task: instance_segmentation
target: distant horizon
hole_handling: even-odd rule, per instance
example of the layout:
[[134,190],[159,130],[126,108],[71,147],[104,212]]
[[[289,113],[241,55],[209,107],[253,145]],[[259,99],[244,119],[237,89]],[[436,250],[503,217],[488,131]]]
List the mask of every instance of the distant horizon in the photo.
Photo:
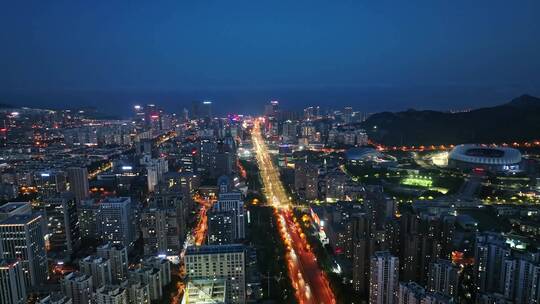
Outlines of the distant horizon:
[[412,109],[418,110],[459,111],[500,105],[524,94],[540,97],[540,89],[533,90],[518,86],[512,87],[508,86],[497,89],[478,86],[442,86],[438,87],[430,86],[400,87],[395,86],[363,87],[341,86],[322,86],[315,88],[262,88],[252,89],[230,88],[186,89],[182,90],[142,89],[108,89],[98,90],[82,89],[48,90],[20,90],[0,91],[0,103],[18,107],[30,107],[56,109],[95,107],[104,112],[112,112],[116,116],[126,118],[130,116],[133,105],[153,103],[169,112],[178,113],[185,107],[191,112],[192,101],[212,100],[214,103],[213,110],[216,115],[224,115],[233,113],[246,114],[256,114],[262,112],[265,104],[272,100],[278,100],[282,109],[293,111],[300,111],[307,106],[320,106],[324,109],[336,110],[350,105],[354,110],[366,113],[397,112]]

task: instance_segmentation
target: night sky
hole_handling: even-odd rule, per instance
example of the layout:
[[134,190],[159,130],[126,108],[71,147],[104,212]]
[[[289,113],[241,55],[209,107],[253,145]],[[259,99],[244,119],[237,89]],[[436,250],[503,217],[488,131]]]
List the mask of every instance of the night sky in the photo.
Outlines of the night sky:
[[155,102],[175,111],[194,100],[212,99],[218,112],[262,111],[262,104],[271,99],[279,99],[286,108],[299,108],[311,103],[334,107],[348,105],[364,111],[399,110],[410,108],[459,109],[498,104],[524,93],[540,95],[540,1],[470,1],[328,1],[46,1],[3,1],[0,6],[0,102],[12,104],[57,107],[94,104],[109,110],[128,112],[133,103]]

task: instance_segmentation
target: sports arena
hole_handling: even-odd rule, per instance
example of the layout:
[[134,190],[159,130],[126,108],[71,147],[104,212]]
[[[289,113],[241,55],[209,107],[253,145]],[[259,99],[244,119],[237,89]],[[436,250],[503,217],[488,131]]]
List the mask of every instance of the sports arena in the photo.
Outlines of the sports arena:
[[396,163],[397,162],[396,158],[390,155],[382,153],[373,148],[367,147],[361,147],[357,148],[351,148],[345,152],[345,156],[348,163],[352,165],[360,165],[364,163],[375,163],[379,165],[388,166]]
[[492,172],[513,172],[521,170],[522,162],[522,156],[519,150],[507,147],[496,147],[471,144],[463,144],[455,147],[450,153],[448,157],[448,166],[464,170],[477,169],[483,169]]

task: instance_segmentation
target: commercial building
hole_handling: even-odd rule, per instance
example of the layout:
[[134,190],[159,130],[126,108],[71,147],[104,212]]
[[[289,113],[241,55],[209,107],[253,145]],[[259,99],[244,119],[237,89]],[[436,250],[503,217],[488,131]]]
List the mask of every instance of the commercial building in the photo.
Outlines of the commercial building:
[[207,241],[209,245],[218,245],[229,244],[233,243],[236,238],[235,228],[237,223],[236,220],[235,212],[231,211],[223,211],[221,212],[211,211],[207,213],[208,219],[208,231],[207,233],[208,237]]
[[105,199],[99,204],[99,208],[97,216],[97,224],[96,228],[98,237],[99,236],[105,241],[109,241],[115,244],[121,244],[129,248],[132,246],[136,236],[133,210],[135,206],[134,205],[129,197],[124,197],[112,198],[110,197]]
[[245,249],[243,245],[235,244],[218,246],[214,245],[198,246],[191,246],[187,248],[184,260],[186,267],[187,275],[190,280],[208,280],[221,279],[225,280],[227,285],[226,292],[226,303],[245,303],[246,294],[245,273]]
[[18,215],[32,214],[31,204],[30,202],[9,202],[0,206],[0,221],[1,221],[11,216]]
[[68,191],[57,196],[46,198],[43,203],[43,208],[47,219],[48,241],[48,246],[51,251],[55,252],[61,256],[69,257],[78,247],[80,244],[80,231],[75,198],[73,194]]
[[22,266],[17,260],[8,260],[0,259],[0,303],[15,304],[21,304],[26,303],[27,298],[27,294]]
[[243,197],[241,192],[236,191],[219,193],[219,198],[213,207],[211,211],[220,212],[232,212],[234,215],[234,236],[235,240],[245,239],[245,214]]
[[97,217],[99,210],[99,204],[97,204],[95,200],[91,199],[86,199],[77,204],[77,215],[79,223],[79,228],[81,239],[98,239],[97,228]]
[[48,279],[48,271],[47,256],[45,251],[44,232],[43,230],[44,224],[43,216],[38,213],[25,215],[15,215],[7,218],[0,222],[0,249],[4,259],[14,259],[19,261],[25,277],[25,284],[29,288],[41,285]]

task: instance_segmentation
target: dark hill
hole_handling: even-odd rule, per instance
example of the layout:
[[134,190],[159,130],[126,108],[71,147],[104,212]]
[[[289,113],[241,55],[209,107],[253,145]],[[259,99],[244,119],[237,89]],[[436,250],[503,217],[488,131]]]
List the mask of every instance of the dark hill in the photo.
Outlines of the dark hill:
[[468,112],[452,113],[433,111],[419,111],[411,110],[395,113],[385,112],[374,114],[361,124],[367,130],[370,137],[377,142],[387,145],[430,145],[472,143],[493,143],[523,141],[540,138],[540,98],[527,95],[523,95],[505,104],[493,107],[476,109]]

